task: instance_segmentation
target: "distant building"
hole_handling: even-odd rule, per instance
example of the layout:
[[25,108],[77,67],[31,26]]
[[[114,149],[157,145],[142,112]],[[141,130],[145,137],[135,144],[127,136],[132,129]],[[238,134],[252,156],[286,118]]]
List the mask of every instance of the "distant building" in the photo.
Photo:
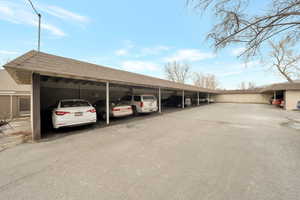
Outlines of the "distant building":
[[30,114],[30,101],[31,89],[30,85],[20,85],[16,83],[8,73],[5,69],[0,69],[0,119],[6,118],[5,119],[27,116],[31,115]]

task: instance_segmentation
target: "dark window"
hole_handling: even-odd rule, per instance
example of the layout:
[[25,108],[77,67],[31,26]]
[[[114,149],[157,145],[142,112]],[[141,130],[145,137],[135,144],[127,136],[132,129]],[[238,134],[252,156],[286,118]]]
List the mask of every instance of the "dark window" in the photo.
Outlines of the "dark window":
[[71,100],[69,101],[63,101],[61,102],[61,106],[62,108],[71,107],[86,107],[91,105],[86,101]]
[[102,106],[106,105],[106,101],[102,100],[98,101],[94,104],[97,106]]
[[19,108],[20,112],[26,111],[30,111],[30,98],[26,98],[23,97],[19,98]]
[[125,96],[120,99],[123,101],[131,101],[131,96]]
[[155,99],[155,97],[153,96],[143,96],[143,100],[148,101],[154,101]]
[[134,96],[134,101],[141,101],[141,97],[139,96]]

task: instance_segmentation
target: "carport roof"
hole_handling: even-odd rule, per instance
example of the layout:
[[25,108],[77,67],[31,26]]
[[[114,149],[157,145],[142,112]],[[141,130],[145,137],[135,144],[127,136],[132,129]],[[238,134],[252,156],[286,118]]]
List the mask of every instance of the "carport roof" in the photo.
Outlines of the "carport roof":
[[300,83],[298,82],[290,83],[286,82],[284,83],[278,83],[267,86],[261,89],[261,91],[262,93],[274,91],[278,91],[293,90],[300,90]]
[[70,78],[102,82],[108,81],[112,83],[155,88],[162,87],[160,88],[192,91],[215,93],[215,91],[191,85],[178,83],[166,80],[143,75],[139,74],[111,68],[63,57],[49,54],[32,50],[4,65],[4,67],[18,84],[31,84],[31,73],[37,73],[44,75],[57,77]]

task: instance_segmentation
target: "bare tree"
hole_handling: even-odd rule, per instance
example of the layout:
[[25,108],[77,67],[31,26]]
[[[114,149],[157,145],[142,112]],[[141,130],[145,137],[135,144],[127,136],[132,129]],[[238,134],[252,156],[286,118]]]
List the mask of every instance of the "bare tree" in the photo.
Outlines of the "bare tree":
[[185,63],[181,63],[174,61],[175,62],[170,62],[166,64],[164,68],[165,74],[167,78],[168,79],[172,81],[181,83],[185,83],[190,76],[190,67],[189,65]]
[[253,82],[246,82],[245,81],[241,82],[238,86],[238,89],[243,90],[251,90],[252,88],[252,90],[257,88],[256,84]]
[[241,82],[238,86],[238,89],[242,90],[246,90],[247,88],[247,87],[245,82]]
[[293,78],[298,78],[300,75],[300,69],[298,66],[300,59],[300,54],[296,55],[293,49],[294,44],[290,37],[288,37],[276,43],[274,43],[270,41],[270,44],[272,48],[272,50],[270,54],[270,58],[271,58],[273,62],[272,64],[272,68],[275,67],[275,68],[279,73],[282,76],[289,82],[293,82]]
[[[212,40],[216,50],[223,48],[235,43],[242,44],[246,49],[239,55],[247,59],[257,55],[262,55],[260,50],[270,38],[283,38],[287,36],[293,38],[294,42],[298,42],[300,38],[300,0],[269,0],[266,8],[260,10],[259,15],[251,15],[249,11],[254,0],[187,0],[188,4],[201,11],[204,12],[209,9],[213,12],[217,20],[210,32],[208,33],[207,38]],[[256,1],[260,4],[260,0]]]
[[217,89],[217,88],[219,84],[217,79],[215,75],[213,74],[206,74],[194,72],[193,75],[193,79],[194,85],[205,88],[212,89]]
[[253,82],[248,82],[248,89],[256,89],[257,87],[255,83]]

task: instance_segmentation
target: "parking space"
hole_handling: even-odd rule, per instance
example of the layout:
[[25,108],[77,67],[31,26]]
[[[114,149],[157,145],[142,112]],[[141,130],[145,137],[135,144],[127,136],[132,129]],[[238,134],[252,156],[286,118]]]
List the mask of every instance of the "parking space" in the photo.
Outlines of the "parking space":
[[[102,127],[108,124],[118,124],[133,120],[138,120],[152,116],[154,116],[162,112],[171,112],[190,107],[207,104],[207,94],[205,93],[170,89],[149,88],[140,86],[136,86],[113,83],[108,84],[108,92],[106,83],[84,80],[79,80],[67,78],[44,76],[40,76],[40,101],[41,123],[41,137],[48,137],[59,132],[61,134],[83,129],[87,129],[95,127]],[[69,100],[72,99],[79,99],[86,100],[96,109],[97,117],[97,124],[87,125],[80,127],[63,127],[56,130],[53,126],[53,117],[56,117],[55,109],[57,110],[58,103],[62,100]],[[148,111],[141,110],[141,106],[146,110],[147,101],[142,103],[142,99],[151,97],[152,95],[151,104],[155,104],[153,109]],[[107,101],[109,104],[109,120],[107,117]],[[131,98],[138,100],[138,103],[132,104]],[[59,116],[64,111],[60,110]]]
[[16,82],[20,84],[30,84],[32,88],[31,102],[32,106],[31,113],[32,138],[39,141],[45,131],[51,129],[51,120],[54,128],[95,123],[98,115],[98,122],[102,120],[109,125],[111,117],[119,117],[131,114],[149,113],[156,112],[160,113],[169,108],[182,108],[200,104],[200,96],[206,96],[206,100],[201,99],[201,102],[209,101],[209,93],[217,93],[214,91],[192,85],[179,83],[157,78],[115,69],[93,64],[40,52],[31,51],[4,65],[6,69]]
[[156,116],[148,115],[141,120],[129,120],[125,123],[103,128],[76,129],[76,134],[68,134],[64,137],[46,139],[34,144],[24,144],[0,153],[0,160],[6,164],[0,166],[0,195],[2,199],[98,199],[145,199],[149,200],[186,199],[299,199],[300,173],[299,169],[300,137],[299,130],[289,127],[287,123],[292,116],[298,117],[294,112],[283,111],[268,105],[258,104],[233,104],[227,103],[207,106],[193,107],[176,112],[164,113]]

